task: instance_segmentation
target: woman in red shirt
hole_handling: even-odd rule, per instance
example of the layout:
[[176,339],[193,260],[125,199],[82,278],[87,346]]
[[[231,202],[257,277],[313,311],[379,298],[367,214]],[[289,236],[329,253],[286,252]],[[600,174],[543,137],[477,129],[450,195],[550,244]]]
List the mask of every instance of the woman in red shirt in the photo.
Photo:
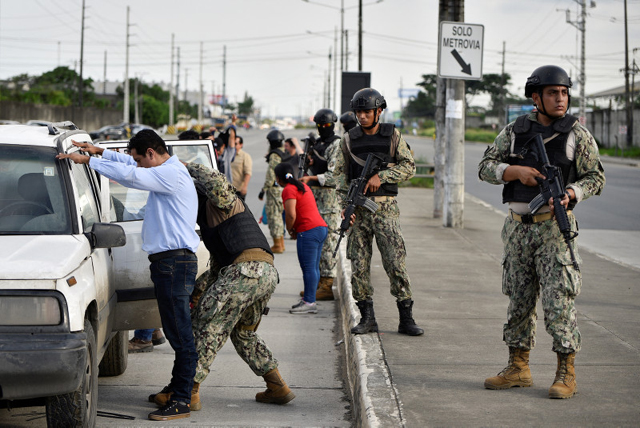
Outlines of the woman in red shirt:
[[274,170],[278,184],[284,188],[282,194],[284,204],[286,228],[290,235],[297,240],[297,252],[300,265],[303,274],[304,290],[304,297],[289,310],[291,314],[317,313],[316,298],[316,292],[320,276],[319,266],[323,244],[327,236],[328,230],[327,225],[320,215],[313,194],[307,185],[297,180],[292,165],[288,163],[280,163]]

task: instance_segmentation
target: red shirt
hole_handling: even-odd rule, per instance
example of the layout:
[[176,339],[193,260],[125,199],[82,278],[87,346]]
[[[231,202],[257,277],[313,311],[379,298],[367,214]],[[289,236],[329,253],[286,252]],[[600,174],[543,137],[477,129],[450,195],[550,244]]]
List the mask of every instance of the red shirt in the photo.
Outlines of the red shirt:
[[289,199],[296,199],[296,219],[294,223],[294,226],[296,233],[304,232],[314,228],[322,226],[327,227],[326,223],[320,215],[316,203],[314,196],[310,188],[305,184],[303,184],[306,191],[303,193],[297,189],[295,185],[291,184],[287,184],[283,190],[282,195],[283,202]]

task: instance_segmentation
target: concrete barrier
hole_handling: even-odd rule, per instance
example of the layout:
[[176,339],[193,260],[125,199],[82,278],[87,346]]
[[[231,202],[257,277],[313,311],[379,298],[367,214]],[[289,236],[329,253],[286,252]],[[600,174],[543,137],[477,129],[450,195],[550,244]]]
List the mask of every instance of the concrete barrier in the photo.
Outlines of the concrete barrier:
[[350,329],[359,319],[359,311],[352,296],[351,287],[351,270],[350,263],[346,257],[346,245],[343,240],[339,253],[338,268],[338,275],[336,279],[341,319],[341,326],[344,339],[347,373],[353,406],[354,419],[357,427],[369,428],[384,427],[404,427],[405,425],[397,392],[393,384],[380,339],[377,333],[358,335],[351,334]]

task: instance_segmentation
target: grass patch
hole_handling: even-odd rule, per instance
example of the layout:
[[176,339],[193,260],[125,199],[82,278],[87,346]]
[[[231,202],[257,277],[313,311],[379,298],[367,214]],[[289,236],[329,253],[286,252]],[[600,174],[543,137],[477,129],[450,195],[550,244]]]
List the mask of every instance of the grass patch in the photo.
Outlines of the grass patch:
[[[468,128],[465,132],[465,140],[469,141],[489,143],[493,143],[493,142],[500,131],[475,128]],[[436,134],[435,126],[430,128],[420,129],[416,130],[418,135],[424,137],[435,138]]]
[[638,159],[640,158],[640,147],[623,148],[623,150],[614,148],[607,148],[599,147],[599,151],[601,155],[613,156]]

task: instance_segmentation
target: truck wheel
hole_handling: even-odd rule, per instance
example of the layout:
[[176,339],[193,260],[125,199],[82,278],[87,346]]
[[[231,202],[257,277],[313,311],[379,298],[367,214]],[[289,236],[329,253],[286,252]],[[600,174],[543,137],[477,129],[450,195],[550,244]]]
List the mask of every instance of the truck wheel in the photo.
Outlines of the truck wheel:
[[84,328],[86,333],[87,339],[86,353],[87,357],[83,371],[83,376],[81,384],[76,391],[66,394],[46,398],[46,411],[47,425],[49,428],[68,427],[94,427],[96,422],[97,410],[98,386],[97,371],[98,373],[96,341],[93,329],[91,323],[85,319]]
[[99,367],[99,376],[103,377],[110,376],[117,376],[122,374],[126,371],[128,360],[128,331],[118,331],[111,339]]

